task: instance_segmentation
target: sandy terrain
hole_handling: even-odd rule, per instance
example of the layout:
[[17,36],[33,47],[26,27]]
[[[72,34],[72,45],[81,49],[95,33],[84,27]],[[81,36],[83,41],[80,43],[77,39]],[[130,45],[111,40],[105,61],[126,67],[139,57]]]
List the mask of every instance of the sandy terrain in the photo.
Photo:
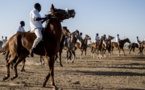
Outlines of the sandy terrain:
[[[80,53],[78,49],[77,51],[77,58],[78,58],[73,64],[71,63],[66,64],[65,52],[64,50],[62,60],[63,64],[63,68],[59,66],[58,62],[55,63],[55,82],[59,90],[145,90],[145,56],[135,55],[134,54],[128,55],[128,51],[126,50],[127,57],[122,55],[119,58],[116,54],[111,58],[101,58],[103,59],[92,58],[90,55],[90,51],[89,49],[87,55],[85,58],[84,56],[82,60],[79,59]],[[39,58],[36,54],[34,58],[28,57],[26,63],[26,72],[20,72],[21,66],[21,64],[19,65],[18,70],[19,75],[18,78],[12,81],[9,79],[6,81],[2,81],[2,79],[6,72],[5,65],[5,61],[2,55],[0,55],[0,90],[53,90],[50,86],[50,81],[47,83],[46,88],[42,88],[42,83],[44,79],[48,72],[47,66],[45,65],[40,65]],[[115,51],[114,54],[119,52]],[[11,75],[12,77],[12,73],[11,71]]]

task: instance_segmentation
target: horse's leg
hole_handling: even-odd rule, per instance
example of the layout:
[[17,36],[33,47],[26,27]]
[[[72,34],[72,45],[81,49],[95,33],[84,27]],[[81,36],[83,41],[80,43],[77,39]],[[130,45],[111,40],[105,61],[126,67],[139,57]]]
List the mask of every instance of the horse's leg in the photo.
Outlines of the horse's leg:
[[66,58],[66,63],[68,63],[68,60],[70,56],[70,50],[68,48]]
[[3,80],[5,80],[9,78],[10,76],[10,64],[14,62],[12,61],[15,61],[17,58],[17,56],[13,54],[12,54],[9,60],[10,61],[6,61],[6,65],[7,73],[4,77]]
[[99,58],[99,50],[97,48],[96,51],[97,58]]
[[129,56],[132,49],[133,48],[131,48],[130,47],[129,54]]
[[85,57],[87,60],[87,55],[86,57],[87,53],[87,48],[85,48]]
[[25,68],[24,70],[26,60],[25,58],[22,62],[22,67],[21,72],[25,72]]
[[122,47],[122,50],[124,54],[125,57],[126,55],[124,49]]
[[91,47],[91,55],[94,59],[94,56],[95,48]]
[[10,76],[10,70],[9,66],[10,68],[10,63],[6,62],[6,64],[7,74],[4,76],[3,81],[9,78]]
[[114,47],[113,46],[111,50],[112,54],[111,52],[112,56],[113,54]]
[[59,54],[59,58],[60,66],[63,67],[61,59],[61,55],[62,51],[60,51]]
[[22,69],[24,69],[25,63],[25,58],[29,55],[29,51],[25,50],[27,49],[22,49],[24,50],[21,50],[21,54],[20,52],[18,57],[17,55],[16,61],[14,63],[14,74],[12,78],[10,79],[12,80],[18,77],[17,68],[18,65],[22,60],[24,65]]
[[136,55],[135,50],[135,48],[133,48],[134,55]]
[[118,56],[120,56],[121,49],[119,47],[118,49],[119,51]]
[[83,49],[81,49],[81,52],[80,59],[82,59],[83,51]]
[[111,57],[111,48],[108,48],[109,57]]
[[25,59],[18,58],[16,62],[16,64],[15,62],[13,68],[14,66],[14,74],[12,78],[10,79],[13,80],[18,77],[17,69],[17,65],[23,60],[24,62]]
[[43,83],[43,87],[45,87],[47,82],[50,76],[51,80],[51,84],[55,89],[56,87],[54,81],[54,56],[49,56],[47,55],[46,57],[48,66],[49,68],[49,72],[46,77]]
[[72,63],[74,63],[75,56],[75,52],[76,51],[72,50],[73,60],[72,58]]
[[45,61],[42,55],[40,55],[40,61],[41,65],[44,65],[45,63]]

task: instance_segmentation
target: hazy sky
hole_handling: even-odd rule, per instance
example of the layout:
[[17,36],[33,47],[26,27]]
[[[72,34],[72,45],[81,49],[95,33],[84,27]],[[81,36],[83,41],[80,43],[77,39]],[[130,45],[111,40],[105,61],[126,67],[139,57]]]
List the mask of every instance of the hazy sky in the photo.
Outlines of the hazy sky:
[[145,39],[145,0],[1,0],[0,3],[0,15],[0,37],[2,36],[6,36],[10,37],[15,33],[20,21],[22,20],[26,22],[26,26],[24,27],[26,31],[30,30],[29,19],[29,14],[33,7],[36,2],[40,3],[42,7],[42,11],[40,13],[42,17],[46,14],[47,14],[50,9],[51,3],[52,5],[53,3],[56,8],[66,9],[65,8],[73,9],[77,12],[75,18],[66,20],[62,22],[62,26],[67,26],[70,31],[73,31],[77,29],[82,32],[83,32],[83,36],[87,34],[92,37],[92,41],[94,41],[95,33],[99,33],[100,36],[104,34],[109,35],[115,36],[115,38],[117,34],[120,34],[120,38],[123,39],[127,37],[132,41],[135,41],[137,35],[140,39],[141,40]]

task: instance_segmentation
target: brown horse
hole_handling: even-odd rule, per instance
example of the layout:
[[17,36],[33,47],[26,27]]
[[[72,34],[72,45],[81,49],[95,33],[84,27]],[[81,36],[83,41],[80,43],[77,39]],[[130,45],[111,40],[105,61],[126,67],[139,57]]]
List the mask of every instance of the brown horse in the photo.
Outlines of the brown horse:
[[[97,44],[96,43],[97,55],[98,55],[97,58],[102,58],[103,57],[105,53],[104,54],[103,41],[105,41],[106,37],[106,35],[104,35],[102,36],[101,37]],[[105,47],[105,49],[106,49],[106,48]]]
[[[86,35],[82,41],[80,45],[80,42],[76,42],[75,44],[75,48],[74,46],[75,50],[78,49],[80,49],[81,53],[80,59],[82,59],[83,52],[85,52],[85,57],[86,55],[88,44],[88,40],[91,40],[91,37],[88,35]],[[82,45],[81,46],[81,44],[82,44]]]
[[[46,57],[47,61],[49,68],[48,66],[49,71],[46,77],[44,82],[43,83],[43,87],[45,87],[47,82],[50,77],[51,79],[51,84],[55,89],[56,87],[54,81],[54,57],[59,50],[61,38],[62,36],[61,21],[68,19],[75,16],[75,11],[73,10],[69,10],[67,13],[65,10],[59,9],[54,8],[53,4],[51,7],[51,13],[49,22],[47,22],[44,31],[42,32],[43,34],[43,41],[42,41],[39,43],[34,51],[35,54],[42,55]],[[17,69],[17,65],[29,55],[29,50],[31,49],[34,39],[35,41],[36,35],[33,33],[25,32],[21,32],[12,36],[6,44],[2,49],[1,52],[4,51],[4,52],[8,50],[10,51],[10,55],[11,55],[10,59],[6,63],[7,73],[3,79],[4,80],[8,79],[10,76],[10,69],[9,67],[12,62],[13,64],[14,72],[14,76],[11,78],[12,80],[18,77]]]
[[[101,58],[102,57],[104,52],[105,52],[106,48],[104,44],[103,45],[103,41],[106,39],[106,35],[105,35],[101,36],[101,37],[97,43],[90,43],[91,53],[92,57],[94,58],[95,57],[94,53],[98,54],[97,55],[97,58]],[[101,55],[100,56],[100,54],[101,54]]]
[[119,46],[117,42],[112,42],[111,45],[112,49],[112,53],[113,55],[113,51],[114,47],[118,48],[119,52],[119,57],[120,55],[120,51],[122,50],[124,54],[125,57],[124,46],[124,45],[126,42],[131,43],[129,39],[127,38],[124,39],[119,41]]
[[131,52],[132,51],[133,51],[135,55],[135,48],[138,48],[139,50],[139,45],[136,43],[130,43],[129,47],[128,45],[129,51],[129,55]]
[[145,41],[142,41],[140,44],[139,50],[140,48],[140,54],[144,55],[143,54],[143,51],[145,47]]
[[[92,57],[95,58],[95,54],[93,53],[97,53],[97,48],[98,46],[96,45],[99,45],[94,42],[92,42],[94,43],[90,42],[91,54]],[[104,43],[102,43],[102,51],[106,52],[104,51],[106,51],[106,47]],[[100,41],[99,39],[98,43]]]

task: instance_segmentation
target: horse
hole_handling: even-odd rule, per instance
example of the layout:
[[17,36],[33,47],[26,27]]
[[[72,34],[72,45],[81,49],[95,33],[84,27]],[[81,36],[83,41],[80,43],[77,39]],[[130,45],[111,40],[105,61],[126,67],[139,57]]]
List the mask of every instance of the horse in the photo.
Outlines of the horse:
[[111,56],[111,40],[115,38],[114,37],[110,35],[108,35],[108,39],[105,40],[106,46],[106,50],[107,48],[110,58]]
[[[97,58],[101,58],[105,55],[102,54],[104,54],[103,50],[104,52],[103,41],[105,41],[106,37],[106,35],[102,35],[104,36],[101,36],[100,40],[96,43],[97,54],[98,54]],[[105,49],[106,51],[106,48]]]
[[66,54],[67,62],[69,61],[67,60],[71,60],[72,64],[73,63],[76,56],[75,55],[75,51],[74,47],[77,40],[78,39],[78,35],[79,35],[77,31],[73,31],[75,32],[70,33],[67,39],[67,56]]
[[[72,18],[75,16],[75,12],[74,10],[70,10],[66,11],[67,10],[58,9],[54,8],[54,6],[52,3],[51,8],[51,12],[49,20],[49,22],[46,22],[45,28],[43,32],[42,30],[43,38],[43,40],[39,43],[34,51],[34,53],[40,55],[45,56],[47,60],[48,66],[49,71],[44,81],[42,86],[45,87],[47,82],[50,77],[51,79],[51,84],[56,90],[57,88],[54,81],[54,57],[57,53],[59,51],[60,43],[62,35],[61,22],[66,19]],[[9,67],[12,62],[13,64],[14,72],[14,76],[10,79],[13,80],[18,77],[17,69],[17,65],[29,55],[29,51],[31,48],[34,41],[36,37],[37,36],[33,33],[27,32],[20,32],[15,34],[8,40],[8,41],[4,47],[0,50],[0,52],[4,52],[8,50],[9,50],[10,54],[11,55],[9,60],[6,63],[7,74],[4,76],[3,80],[7,80],[10,76],[10,69]]]
[[140,49],[139,47],[140,51],[140,55],[141,53],[143,56],[143,51],[145,47],[145,41],[142,41],[140,44]]
[[91,37],[88,35],[86,35],[82,41],[80,44],[80,42],[76,42],[74,47],[76,52],[77,49],[80,49],[81,52],[80,59],[82,59],[83,52],[85,52],[85,57],[86,55],[88,44],[88,40],[91,40]]
[[139,46],[138,43],[130,43],[128,46],[129,50],[129,54],[130,56],[132,50],[133,51],[135,55],[135,48],[138,48],[139,50]]
[[[105,52],[106,48],[104,44],[103,45],[103,41],[106,39],[106,35],[105,35],[101,36],[101,38],[97,41],[99,42],[95,43],[90,42],[91,54],[91,55],[94,59],[95,55],[94,54],[96,51],[97,57],[97,58],[101,58],[102,57],[104,52]],[[100,54],[101,54],[101,55],[100,56]]]
[[113,51],[114,47],[118,48],[119,52],[119,57],[120,55],[120,51],[122,50],[124,54],[124,56],[126,56],[124,51],[124,47],[123,49],[125,43],[127,43],[125,42],[131,43],[129,39],[130,38],[126,38],[124,39],[119,41],[119,46],[117,42],[112,42],[111,45],[112,49],[112,53],[113,55]]
[[[92,57],[95,58],[95,54],[93,53],[97,53],[98,44],[95,43],[97,42],[92,42],[90,41],[91,54]],[[106,47],[104,43],[102,43],[102,53],[104,51],[105,52],[106,51]],[[101,38],[100,40],[97,41],[100,42]]]
[[57,55],[56,53],[55,60],[59,59],[59,63],[61,67],[63,67],[61,59],[62,52],[65,46],[66,48],[67,44],[66,37],[68,37],[70,34],[69,30],[65,27],[63,27],[62,32],[62,39],[60,43],[59,53],[58,51]]

